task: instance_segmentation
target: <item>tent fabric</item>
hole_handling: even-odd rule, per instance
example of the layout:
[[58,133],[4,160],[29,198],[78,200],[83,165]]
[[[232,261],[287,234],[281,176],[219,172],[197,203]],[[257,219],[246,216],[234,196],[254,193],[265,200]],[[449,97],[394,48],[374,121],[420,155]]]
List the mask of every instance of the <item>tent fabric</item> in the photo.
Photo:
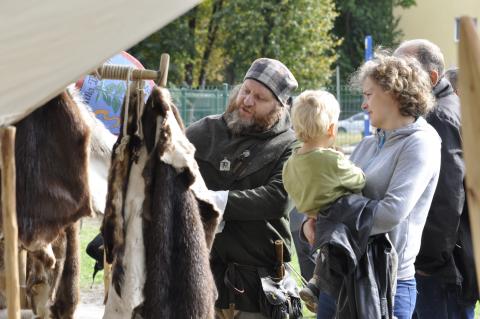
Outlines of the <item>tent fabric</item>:
[[[69,84],[74,82],[100,65],[107,59],[117,53],[134,45],[144,38],[162,27],[197,4],[200,0],[139,0],[135,1],[117,0],[90,0],[74,1],[52,0],[43,1],[27,0],[3,0],[0,4],[0,126],[8,125],[18,121],[61,92]],[[163,50],[168,53],[168,47]]]

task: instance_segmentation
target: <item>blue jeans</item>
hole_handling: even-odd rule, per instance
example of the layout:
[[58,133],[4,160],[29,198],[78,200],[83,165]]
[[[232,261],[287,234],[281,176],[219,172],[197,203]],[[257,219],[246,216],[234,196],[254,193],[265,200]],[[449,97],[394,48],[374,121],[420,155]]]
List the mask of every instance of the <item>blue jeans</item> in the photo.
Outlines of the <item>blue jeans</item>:
[[[416,295],[416,282],[414,278],[410,280],[398,280],[394,304],[394,315],[399,319],[411,319],[415,309]],[[322,292],[321,291],[319,298],[317,314],[317,319],[331,319],[335,317],[336,306],[336,302],[334,298]],[[436,318],[435,316],[430,318]]]
[[333,319],[335,318],[336,308],[336,300],[332,297],[324,292],[320,292],[319,299],[319,301],[317,305],[317,319]]
[[424,276],[416,274],[418,293],[419,293],[415,310],[418,319],[432,318],[441,319],[474,319],[475,302],[469,303],[460,303],[458,298],[457,287],[456,285],[442,283],[437,277],[431,276]]
[[397,280],[397,284],[395,297],[394,302],[394,315],[399,319],[411,319],[415,309],[416,299],[416,279],[411,279],[409,280]]

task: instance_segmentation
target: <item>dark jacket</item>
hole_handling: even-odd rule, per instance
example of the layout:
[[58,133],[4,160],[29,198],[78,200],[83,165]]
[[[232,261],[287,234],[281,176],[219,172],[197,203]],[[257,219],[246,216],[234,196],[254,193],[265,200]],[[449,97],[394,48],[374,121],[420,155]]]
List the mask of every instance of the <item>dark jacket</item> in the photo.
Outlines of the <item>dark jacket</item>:
[[454,250],[454,255],[455,265],[463,279],[461,287],[460,302],[464,302],[468,304],[476,303],[479,298],[479,294],[473,248],[467,201],[465,201],[464,210],[460,219],[459,231],[458,232],[457,244]]
[[[421,248],[416,260],[415,267],[422,272],[436,276],[445,283],[461,285],[466,271],[474,273],[473,268],[465,265],[473,264],[473,253],[471,249],[471,237],[469,231],[469,225],[464,184],[465,170],[462,148],[460,113],[460,101],[449,82],[442,78],[433,90],[437,104],[431,113],[427,116],[427,120],[436,130],[442,139],[441,157],[441,168],[437,187],[423,232]],[[461,267],[466,269],[459,269],[457,263],[462,263]],[[468,294],[472,294],[473,292],[464,291]]]
[[[229,303],[234,301],[238,310],[253,312],[259,312],[260,279],[254,267],[264,267],[273,273],[277,264],[274,246],[275,240],[280,239],[284,241],[284,260],[289,262],[291,257],[290,250],[291,237],[287,212],[288,197],[282,182],[282,172],[283,164],[290,156],[295,136],[290,127],[290,117],[286,112],[276,125],[266,132],[239,136],[232,136],[222,116],[209,116],[191,125],[187,130],[187,136],[196,148],[195,158],[207,186],[210,190],[230,190],[224,215],[225,225],[222,232],[216,235],[211,254],[211,264],[219,294],[216,306],[224,309],[229,308]],[[237,293],[232,296],[231,291],[226,284],[226,280],[245,293]],[[229,170],[220,170],[220,161],[228,161]],[[230,279],[224,276],[229,266]]]
[[340,198],[328,209],[318,215],[316,226],[316,239],[314,247],[320,250],[320,256],[317,260],[320,289],[326,292],[337,300],[337,309],[336,318],[346,318],[350,319],[361,318],[393,318],[393,301],[392,290],[396,264],[393,260],[395,254],[392,245],[385,234],[369,236],[373,225],[375,201],[359,195],[354,194]]

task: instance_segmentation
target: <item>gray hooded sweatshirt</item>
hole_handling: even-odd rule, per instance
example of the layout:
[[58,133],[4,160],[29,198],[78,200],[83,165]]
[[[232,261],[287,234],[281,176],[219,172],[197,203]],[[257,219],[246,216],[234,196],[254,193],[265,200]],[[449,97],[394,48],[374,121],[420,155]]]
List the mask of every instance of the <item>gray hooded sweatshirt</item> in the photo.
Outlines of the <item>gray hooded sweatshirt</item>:
[[434,128],[420,117],[413,123],[401,128],[390,131],[378,130],[376,135],[364,138],[355,149],[350,158],[355,164],[364,170],[366,177],[366,184],[362,195],[372,199],[379,200],[375,210],[375,219],[372,234],[387,233],[396,249],[398,254],[398,280],[406,280],[414,278],[415,271],[414,262],[420,248],[422,233],[437,183],[439,174],[441,154],[441,140]]

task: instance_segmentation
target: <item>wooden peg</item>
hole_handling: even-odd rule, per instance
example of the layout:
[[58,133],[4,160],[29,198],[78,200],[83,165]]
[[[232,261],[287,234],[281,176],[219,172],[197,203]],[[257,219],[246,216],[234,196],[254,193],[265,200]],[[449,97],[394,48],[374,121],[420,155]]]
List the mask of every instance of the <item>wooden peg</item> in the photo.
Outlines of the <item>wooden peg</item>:
[[277,260],[278,265],[277,274],[277,280],[281,280],[284,278],[285,272],[285,267],[283,261],[284,261],[283,252],[283,241],[281,240],[277,240],[274,242],[275,246],[275,252]]
[[169,61],[170,59],[169,54],[165,53],[164,52],[161,56],[159,71],[159,77],[157,81],[157,85],[162,87],[166,87],[168,75],[169,65]]

